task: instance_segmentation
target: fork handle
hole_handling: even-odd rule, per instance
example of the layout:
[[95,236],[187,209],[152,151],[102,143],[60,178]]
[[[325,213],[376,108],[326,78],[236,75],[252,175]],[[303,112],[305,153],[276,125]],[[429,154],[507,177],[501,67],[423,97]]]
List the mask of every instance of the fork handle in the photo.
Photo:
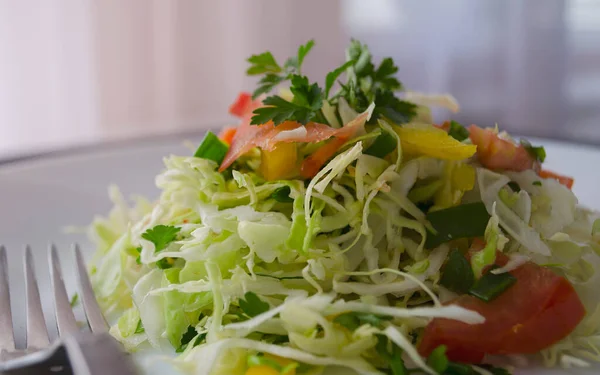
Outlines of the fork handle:
[[137,370],[131,359],[123,350],[120,344],[111,336],[107,333],[95,334],[89,334],[81,333],[69,337],[64,340],[64,346],[66,350],[72,370],[74,375],[132,375],[137,374]]
[[66,349],[61,345],[56,345],[50,351],[46,350],[38,352],[0,364],[0,374],[5,375],[74,375],[70,363]]

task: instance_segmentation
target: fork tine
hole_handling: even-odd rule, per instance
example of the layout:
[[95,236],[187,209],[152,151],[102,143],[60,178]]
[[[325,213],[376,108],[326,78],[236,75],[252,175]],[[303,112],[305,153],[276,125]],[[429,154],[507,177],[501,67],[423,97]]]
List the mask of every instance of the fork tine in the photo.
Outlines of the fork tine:
[[75,243],[74,248],[74,252],[76,260],[76,271],[79,283],[79,290],[82,303],[91,331],[95,333],[107,332],[107,326],[96,299],[91,284],[79,246]]
[[55,304],[55,310],[56,318],[59,334],[61,336],[71,335],[79,331],[67,294],[62,276],[58,254],[55,246],[51,244],[49,252],[51,277]]
[[31,250],[28,245],[25,249],[24,264],[26,293],[27,327],[27,335],[26,342],[28,348],[43,348],[49,346],[49,339],[41,304],[39,292]]
[[15,349],[10,298],[8,271],[6,249],[2,246],[0,246],[0,351],[4,350],[11,351]]

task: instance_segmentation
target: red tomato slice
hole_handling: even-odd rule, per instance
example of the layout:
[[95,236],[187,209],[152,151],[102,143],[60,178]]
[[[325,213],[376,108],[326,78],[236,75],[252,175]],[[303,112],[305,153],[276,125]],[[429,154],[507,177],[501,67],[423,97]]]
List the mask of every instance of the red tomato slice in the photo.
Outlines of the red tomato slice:
[[501,139],[495,132],[490,129],[484,129],[472,124],[469,128],[471,142],[477,146],[477,155],[480,162],[487,168],[501,170],[522,171],[530,169],[539,170],[539,162],[532,157],[522,145],[517,145],[509,141]]
[[[322,124],[311,122],[305,125],[299,123],[294,121],[287,121],[275,127],[272,122],[260,125],[250,125],[250,111],[244,118],[231,142],[230,147],[221,165],[219,170],[223,171],[239,157],[253,148],[258,147],[262,149],[272,150],[278,142],[319,142],[332,137],[345,140],[334,151],[334,152],[360,129],[362,128],[370,116],[370,113],[362,113],[343,127],[338,129]],[[277,137],[281,132],[293,130],[302,127],[307,131],[296,133],[291,133],[282,138]],[[317,159],[321,162],[322,158]]]
[[447,132],[449,131],[451,122],[449,121],[445,121],[444,123],[440,124],[434,124],[434,126]]
[[318,149],[312,154],[307,157],[303,162],[301,166],[301,175],[306,179],[314,177],[325,163],[331,158],[332,158],[342,145],[347,141],[347,137],[341,137],[329,141],[324,145]]
[[241,92],[238,96],[235,102],[230,105],[229,109],[229,113],[237,117],[243,118],[245,116],[251,113],[255,109],[261,106],[261,100],[252,100],[251,94],[246,92]]
[[[424,356],[430,355],[431,351],[440,345],[446,345],[448,349],[448,357],[454,361],[470,363],[480,362],[485,354],[524,354],[535,353],[554,344],[572,332],[585,315],[585,309],[571,284],[564,278],[557,275],[549,269],[529,262],[510,272],[518,281],[495,300],[487,303],[475,297],[468,295],[461,296],[451,303],[480,313],[486,320],[483,324],[472,325],[447,319],[433,319],[426,328],[422,340],[419,345],[419,351]],[[507,257],[498,252],[497,265],[507,264]]]
[[226,127],[220,132],[218,137],[220,139],[230,145],[236,133],[237,129],[236,127]]
[[561,175],[547,170],[542,169],[539,173],[538,173],[540,177],[545,178],[551,178],[557,180],[557,181],[570,189],[572,189],[573,183],[574,183],[574,179],[570,177]]

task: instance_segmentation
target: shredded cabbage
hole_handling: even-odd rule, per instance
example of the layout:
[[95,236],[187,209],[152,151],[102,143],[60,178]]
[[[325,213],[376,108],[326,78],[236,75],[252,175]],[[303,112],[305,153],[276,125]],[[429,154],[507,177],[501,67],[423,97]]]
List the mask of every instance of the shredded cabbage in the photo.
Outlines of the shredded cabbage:
[[[529,261],[552,265],[570,280],[589,312],[584,320],[570,336],[541,353],[547,365],[584,366],[591,360],[600,360],[600,297],[596,291],[600,278],[600,215],[579,206],[573,192],[551,179],[541,179],[534,171],[516,172],[490,171],[472,160],[451,161],[403,152],[402,140],[389,120],[381,116],[376,124],[365,124],[365,133],[346,140],[335,156],[310,181],[294,180],[265,181],[259,172],[260,150],[254,150],[237,160],[232,170],[220,173],[216,162],[194,157],[172,156],[164,159],[165,170],[155,178],[162,195],[153,203],[137,197],[132,209],[114,186],[109,189],[115,207],[106,218],[96,217],[88,230],[98,249],[91,266],[92,282],[101,306],[112,324],[110,331],[130,352],[150,347],[180,354],[170,360],[175,366],[195,374],[244,375],[248,369],[247,358],[260,354],[278,356],[297,364],[296,374],[318,373],[329,366],[340,366],[364,374],[381,374],[388,366],[377,354],[378,339],[384,337],[404,352],[404,360],[428,374],[436,372],[419,354],[414,345],[430,320],[440,317],[472,325],[486,321],[481,314],[447,302],[457,296],[439,284],[451,247],[467,251],[470,239],[462,239],[428,248],[427,236],[435,232],[426,213],[466,203],[482,202],[491,216],[484,234],[486,246],[471,257],[471,266],[477,278],[496,261],[496,251],[504,251],[510,260],[492,273],[510,272]],[[427,105],[440,105],[455,111],[459,107],[452,97],[409,93],[405,99],[420,104],[418,121],[431,125]],[[342,97],[337,105],[324,104],[323,115],[337,129],[359,116]],[[385,133],[396,148],[381,158],[365,151]],[[379,318],[350,330],[335,320],[346,313]],[[148,232],[160,225],[176,235],[159,245]],[[280,140],[307,130],[300,128],[278,134]],[[521,191],[513,192],[508,183],[517,182]],[[371,116],[375,107],[372,103],[365,112]]]

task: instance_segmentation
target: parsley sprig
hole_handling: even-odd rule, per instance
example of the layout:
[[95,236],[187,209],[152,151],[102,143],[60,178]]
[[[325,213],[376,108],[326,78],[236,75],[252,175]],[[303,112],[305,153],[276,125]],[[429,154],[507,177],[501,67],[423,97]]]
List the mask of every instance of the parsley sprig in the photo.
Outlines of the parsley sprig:
[[166,248],[169,244],[175,240],[181,228],[176,227],[172,226],[162,225],[157,225],[143,233],[141,237],[151,242],[155,245],[155,252],[159,252]]
[[267,106],[256,109],[251,120],[251,124],[262,124],[272,120],[275,126],[287,120],[294,120],[304,124],[319,117],[321,122],[323,122],[322,115],[320,111],[323,101],[323,94],[322,90],[316,83],[310,84],[307,77],[294,74],[291,78],[291,84],[290,91],[294,94],[292,102],[286,100],[279,96],[271,96],[266,98],[263,102]]
[[394,93],[403,89],[402,83],[394,76],[398,72],[398,68],[394,63],[392,58],[384,58],[377,68],[371,59],[371,54],[367,46],[356,40],[352,40],[350,45],[346,52],[347,62],[354,62],[347,69],[347,80],[346,84],[340,83],[342,89],[335,95],[333,99],[343,97],[356,112],[363,112],[371,103],[375,101],[375,110],[369,123],[376,123],[379,118],[384,117],[398,124],[410,121],[416,114],[416,105],[398,98]]
[[[383,117],[398,124],[410,121],[416,115],[416,105],[399,99],[394,93],[403,89],[402,85],[396,76],[398,69],[391,57],[384,58],[378,66],[374,64],[368,47],[356,40],[352,40],[346,52],[346,61],[326,75],[324,89],[316,83],[310,83],[308,78],[302,74],[301,68],[305,58],[314,46],[314,40],[310,41],[299,47],[296,55],[288,59],[282,66],[269,51],[248,58],[250,65],[247,71],[247,75],[262,75],[257,88],[253,94],[254,98],[272,91],[276,86],[289,81],[292,100],[287,100],[278,95],[268,96],[263,102],[266,106],[256,109],[250,123],[258,125],[271,121],[277,126],[285,121],[295,121],[305,124],[311,121],[329,124],[322,112],[323,103],[326,99],[331,105],[336,106],[343,97],[356,112],[364,112],[372,102],[376,105],[370,124]],[[337,81],[341,88],[335,94],[329,95]],[[347,74],[345,82],[339,80],[343,73]]]
[[259,85],[252,95],[254,99],[262,94],[270,92],[273,88],[284,81],[291,80],[294,75],[301,75],[301,67],[306,56],[314,46],[314,40],[310,40],[305,44],[300,46],[296,56],[290,58],[281,66],[274,57],[271,52],[267,51],[260,54],[251,56],[247,61],[251,64],[246,73],[249,75],[263,75],[259,82]]

